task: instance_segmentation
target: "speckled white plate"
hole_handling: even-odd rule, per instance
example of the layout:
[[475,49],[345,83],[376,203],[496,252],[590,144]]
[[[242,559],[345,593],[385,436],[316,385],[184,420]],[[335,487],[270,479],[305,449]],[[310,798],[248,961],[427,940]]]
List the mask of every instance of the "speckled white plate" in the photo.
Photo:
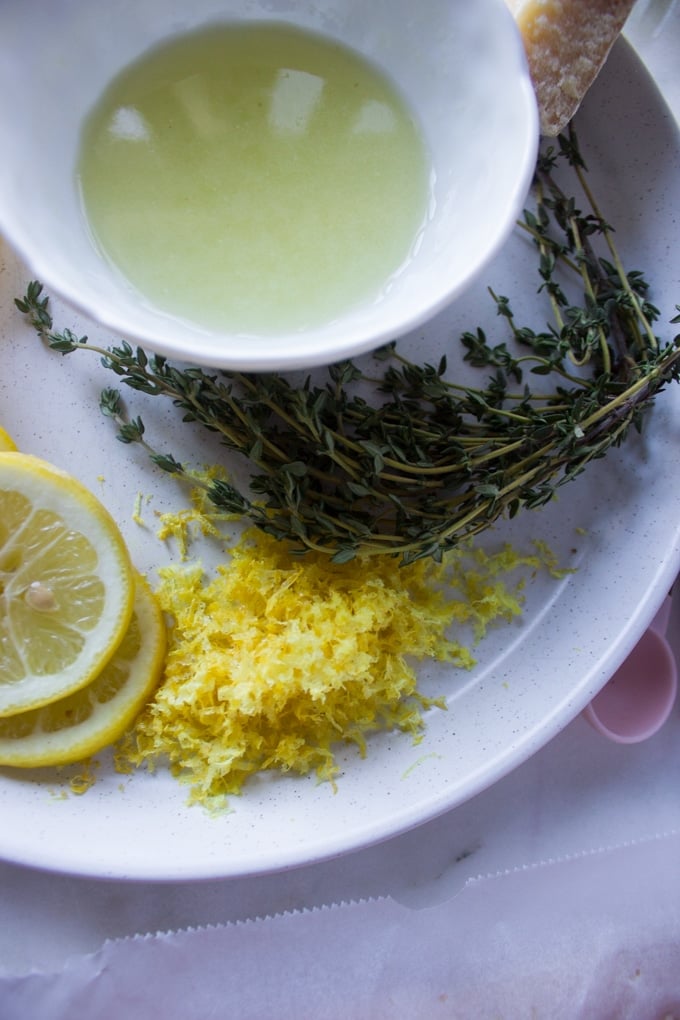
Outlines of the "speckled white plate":
[[[336,792],[315,780],[266,776],[253,781],[227,814],[215,818],[186,805],[187,791],[166,774],[119,776],[102,755],[96,783],[83,797],[71,794],[64,774],[0,770],[0,857],[59,871],[118,878],[175,879],[236,876],[305,864],[382,840],[458,805],[508,773],[546,743],[585,707],[634,645],[665,596],[680,567],[680,391],[672,386],[658,400],[643,435],[596,464],[545,510],[521,516],[485,536],[489,547],[508,539],[525,549],[536,536],[548,542],[562,564],[579,568],[559,582],[539,574],[528,582],[525,613],[515,624],[498,628],[479,648],[479,665],[469,674],[430,664],[421,669],[423,689],[448,696],[448,711],[431,713],[423,742],[416,748],[406,736],[384,735],[371,739],[365,761],[349,750],[340,754],[343,769]],[[114,381],[91,356],[63,358],[43,349],[12,307],[27,281],[23,267],[6,250],[0,278],[0,421],[23,447],[73,471],[100,496],[121,523],[138,566],[152,570],[174,555],[155,538],[154,511],[177,506],[182,494],[173,481],[151,471],[141,451],[121,446],[97,409],[99,391]],[[675,125],[648,76],[627,45],[620,42],[577,119],[582,147],[591,166],[591,180],[630,268],[646,269],[655,285],[652,297],[667,322],[680,298],[677,240],[680,215],[680,143]],[[405,342],[428,358],[447,350],[453,364],[459,332],[485,321],[491,335],[502,330],[482,283],[462,301]],[[485,276],[498,292],[511,295],[518,317],[540,327],[532,253],[524,240],[514,237]],[[215,452],[202,434],[191,436],[167,407],[129,395],[131,411],[142,414],[152,436],[164,435],[170,449],[197,462],[210,460]],[[96,329],[55,304],[55,320],[103,340]],[[139,493],[146,529],[131,520]]]

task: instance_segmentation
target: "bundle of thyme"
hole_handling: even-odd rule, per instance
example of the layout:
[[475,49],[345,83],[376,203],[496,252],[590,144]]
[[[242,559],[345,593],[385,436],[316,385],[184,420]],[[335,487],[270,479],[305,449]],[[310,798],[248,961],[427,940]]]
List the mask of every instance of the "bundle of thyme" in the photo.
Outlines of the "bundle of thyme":
[[[526,211],[520,226],[537,246],[540,287],[549,297],[555,321],[539,332],[517,325],[509,300],[490,292],[516,343],[491,345],[482,329],[462,334],[466,362],[488,371],[485,385],[477,389],[446,379],[446,357],[436,365],[412,363],[392,343],[375,354],[387,367],[373,384],[379,398],[370,403],[360,392],[368,376],[351,360],[329,366],[324,381],[295,384],[283,376],[179,367],[126,343],[103,349],[67,329],[56,333],[41,285],[33,281],[16,304],[51,348],[65,355],[81,348],[100,353],[103,363],[133,389],[171,399],[184,413],[184,418],[219,434],[225,447],[247,458],[251,471],[248,493],[221,479],[204,483],[215,509],[247,519],[277,538],[291,540],[300,551],[315,549],[342,563],[358,554],[392,554],[407,562],[423,557],[441,558],[445,550],[504,516],[548,503],[559,486],[579,475],[588,464],[622,442],[631,427],[638,428],[655,395],[680,373],[680,335],[663,347],[651,328],[660,313],[647,299],[648,285],[641,273],[624,271],[611,230],[589,189],[586,167],[573,128],[538,159],[534,184],[536,211]],[[121,442],[143,442],[157,466],[178,476],[187,472],[172,454],[158,453],[147,443],[141,418],[126,420],[119,391],[110,388],[102,392],[101,409],[116,421]],[[563,163],[574,171],[589,209],[582,212],[557,184],[554,170]],[[526,374],[555,380],[550,393],[534,393],[526,382]],[[565,271],[578,282],[579,303],[570,302],[560,281]],[[608,255],[598,256],[592,243],[598,234]]]

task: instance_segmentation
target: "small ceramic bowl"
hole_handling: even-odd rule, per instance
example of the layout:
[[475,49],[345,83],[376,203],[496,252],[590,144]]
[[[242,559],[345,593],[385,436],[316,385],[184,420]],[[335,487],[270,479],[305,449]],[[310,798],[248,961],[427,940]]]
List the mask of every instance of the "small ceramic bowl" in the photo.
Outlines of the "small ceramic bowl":
[[[536,105],[519,34],[503,0],[371,0],[192,0],[118,0],[114,5],[100,0],[24,0],[3,8],[0,47],[0,231],[50,292],[63,298],[116,335],[180,361],[244,370],[282,370],[328,363],[372,349],[422,324],[458,296],[487,264],[508,237],[530,185],[539,138]],[[362,55],[395,84],[420,126],[430,160],[429,210],[408,257],[379,291],[319,326],[265,335],[231,333],[175,317],[148,302],[113,269],[94,243],[81,203],[75,171],[83,121],[112,78],[149,49],[171,37],[214,23],[236,19],[277,21],[322,34]]]

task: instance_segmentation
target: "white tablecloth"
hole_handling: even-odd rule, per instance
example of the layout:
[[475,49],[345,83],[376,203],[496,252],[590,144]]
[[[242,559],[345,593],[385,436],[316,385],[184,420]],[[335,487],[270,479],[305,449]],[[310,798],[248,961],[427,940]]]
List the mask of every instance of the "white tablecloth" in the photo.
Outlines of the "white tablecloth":
[[[283,873],[222,882],[143,884],[101,882],[39,872],[0,862],[0,1020],[95,1020],[111,1017],[191,1020],[195,1017],[507,1017],[680,1018],[680,709],[678,705],[660,734],[640,745],[624,746],[607,742],[579,718],[516,772],[453,812],[377,847]],[[680,119],[680,1],[640,0],[626,30],[676,114]],[[674,600],[669,631],[671,645],[680,656],[680,598]]]

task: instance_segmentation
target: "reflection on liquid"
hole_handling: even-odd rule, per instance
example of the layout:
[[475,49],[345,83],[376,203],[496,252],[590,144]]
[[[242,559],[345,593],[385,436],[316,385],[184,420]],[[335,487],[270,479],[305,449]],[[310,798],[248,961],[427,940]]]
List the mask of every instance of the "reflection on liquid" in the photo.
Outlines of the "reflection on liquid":
[[131,141],[148,141],[150,137],[150,132],[145,120],[140,111],[132,107],[125,106],[117,109],[111,119],[109,127],[109,133],[118,140]]
[[362,134],[386,134],[396,129],[397,123],[394,111],[385,103],[375,100],[368,100],[362,104],[358,115],[352,126],[353,133]]
[[[326,82],[321,76],[292,68],[281,68],[277,72],[269,89],[260,89],[267,102],[257,103],[269,129],[276,135],[303,136],[311,127],[312,118],[321,105]],[[180,109],[184,112],[195,138],[208,140],[223,136],[238,127],[230,113],[229,97],[215,95],[207,78],[199,73],[177,81],[173,89]],[[384,135],[396,130],[398,126],[394,111],[387,103],[374,99],[360,101],[358,112],[352,108],[346,131],[356,134]],[[152,140],[150,128],[140,110],[130,106],[121,106],[114,112],[109,125],[109,133],[118,140],[140,142]]]
[[325,84],[321,77],[304,71],[282,68],[276,75],[271,92],[271,100],[268,113],[268,125],[278,134],[303,134],[307,129],[310,121],[321,100]]
[[225,103],[213,103],[210,87],[210,80],[204,73],[184,77],[175,84],[173,90],[180,106],[184,111],[196,137],[201,139],[208,140],[225,134],[229,127],[229,123],[224,114]]

